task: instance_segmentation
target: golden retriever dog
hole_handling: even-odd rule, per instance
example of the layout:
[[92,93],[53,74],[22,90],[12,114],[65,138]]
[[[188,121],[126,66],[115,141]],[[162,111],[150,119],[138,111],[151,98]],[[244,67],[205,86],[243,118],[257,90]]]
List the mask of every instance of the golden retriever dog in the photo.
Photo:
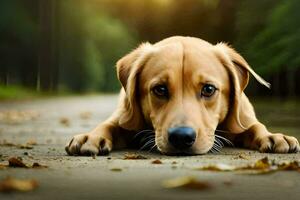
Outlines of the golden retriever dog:
[[112,115],[90,132],[77,135],[66,145],[66,150],[69,155],[104,155],[115,149],[129,147],[131,142],[135,138],[137,133],[152,133],[146,137],[150,138],[144,146],[152,145],[163,154],[172,155],[182,154],[187,155],[204,154],[208,152],[218,152],[225,142],[241,147],[258,150],[262,152],[285,153],[299,152],[299,143],[296,138],[279,133],[270,133],[265,126],[257,120],[254,110],[244,91],[248,83],[250,74],[262,85],[269,87],[269,83],[260,77],[234,49],[224,43],[213,45],[201,39],[190,37],[175,36],[163,40],[154,44],[144,43],[118,61],[116,66],[118,78],[122,85],[118,107]]

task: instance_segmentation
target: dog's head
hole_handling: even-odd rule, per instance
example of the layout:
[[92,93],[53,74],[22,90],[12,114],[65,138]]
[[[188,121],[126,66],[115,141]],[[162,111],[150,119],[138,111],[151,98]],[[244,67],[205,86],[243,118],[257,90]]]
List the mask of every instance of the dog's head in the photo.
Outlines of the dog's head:
[[141,45],[136,49],[118,61],[117,66],[118,77],[126,93],[125,103],[126,109],[121,113],[119,123],[121,127],[130,130],[139,130],[151,126],[155,131],[155,141],[159,150],[164,153],[170,154],[177,153],[200,154],[208,152],[213,146],[215,139],[215,131],[219,124],[225,124],[227,130],[237,134],[244,129],[239,113],[243,91],[248,84],[249,72],[261,83],[267,85],[267,83],[256,74],[242,57],[227,45],[222,43],[214,45],[196,38],[186,37],[171,37],[153,45],[146,43]]

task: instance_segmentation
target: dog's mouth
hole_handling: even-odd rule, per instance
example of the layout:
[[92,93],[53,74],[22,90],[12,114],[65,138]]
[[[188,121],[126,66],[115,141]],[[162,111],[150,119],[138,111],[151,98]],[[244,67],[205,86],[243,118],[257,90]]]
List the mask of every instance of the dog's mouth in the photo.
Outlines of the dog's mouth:
[[225,146],[233,146],[232,142],[226,138],[217,134],[214,135],[214,140],[213,144],[210,149],[206,152],[200,153],[194,152],[193,148],[183,149],[177,149],[172,147],[166,151],[160,149],[157,144],[155,137],[155,131],[150,129],[146,129],[148,130],[143,130],[134,135],[134,136],[131,142],[131,146],[140,150],[140,151],[144,151],[160,153],[171,156],[187,156],[200,155],[208,153],[213,153],[213,154],[221,152],[222,148]]

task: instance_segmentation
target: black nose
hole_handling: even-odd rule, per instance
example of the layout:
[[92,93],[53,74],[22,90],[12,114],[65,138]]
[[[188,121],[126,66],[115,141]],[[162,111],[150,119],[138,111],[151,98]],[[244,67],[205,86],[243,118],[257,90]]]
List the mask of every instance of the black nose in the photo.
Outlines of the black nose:
[[180,149],[186,149],[192,146],[195,141],[196,135],[196,134],[193,128],[187,127],[175,127],[173,128],[169,128],[168,131],[168,137],[169,143],[173,145],[175,148]]

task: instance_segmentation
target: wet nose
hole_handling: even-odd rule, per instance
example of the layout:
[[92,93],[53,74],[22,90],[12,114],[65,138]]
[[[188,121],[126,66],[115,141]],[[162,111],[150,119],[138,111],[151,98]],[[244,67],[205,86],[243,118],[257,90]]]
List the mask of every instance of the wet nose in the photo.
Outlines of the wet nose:
[[171,145],[177,149],[186,149],[190,147],[194,144],[196,136],[195,130],[193,128],[187,127],[183,127],[183,126],[181,127],[177,127],[169,128],[168,131],[168,140]]

